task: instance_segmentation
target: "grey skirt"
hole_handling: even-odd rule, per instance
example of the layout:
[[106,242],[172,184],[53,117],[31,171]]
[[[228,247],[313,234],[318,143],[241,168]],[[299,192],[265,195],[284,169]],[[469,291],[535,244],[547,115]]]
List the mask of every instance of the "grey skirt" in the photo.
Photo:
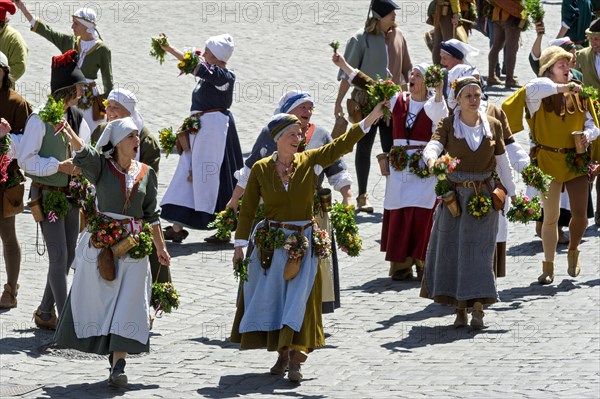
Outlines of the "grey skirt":
[[[427,251],[424,277],[421,289],[421,296],[432,299],[436,302],[447,304],[462,308],[471,307],[476,302],[487,304],[495,303],[498,299],[493,267],[498,225],[498,212],[493,210],[483,218],[479,220],[467,213],[467,203],[475,193],[474,188],[457,187],[455,192],[462,211],[459,217],[453,217],[444,203],[440,202],[435,212],[433,226]],[[449,177],[453,182],[480,181],[490,176],[490,174],[459,172],[453,172]],[[483,194],[490,196],[489,190],[484,187]]]

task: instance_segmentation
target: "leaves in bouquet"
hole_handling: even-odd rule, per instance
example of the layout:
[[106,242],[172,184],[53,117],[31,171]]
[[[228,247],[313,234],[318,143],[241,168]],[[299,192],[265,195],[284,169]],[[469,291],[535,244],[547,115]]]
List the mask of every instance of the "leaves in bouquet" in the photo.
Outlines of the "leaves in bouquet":
[[165,151],[167,158],[171,154],[175,146],[176,140],[176,136],[173,131],[171,127],[163,129],[159,131],[159,142],[163,151]]
[[160,45],[168,45],[168,39],[163,34],[163,37],[155,38],[151,38],[151,49],[149,55],[156,58],[159,62],[160,65],[164,64],[166,52]]
[[48,96],[48,100],[45,105],[38,113],[39,118],[44,122],[48,123],[52,125],[56,125],[62,121],[64,114],[64,100],[62,99],[57,102],[52,96]]

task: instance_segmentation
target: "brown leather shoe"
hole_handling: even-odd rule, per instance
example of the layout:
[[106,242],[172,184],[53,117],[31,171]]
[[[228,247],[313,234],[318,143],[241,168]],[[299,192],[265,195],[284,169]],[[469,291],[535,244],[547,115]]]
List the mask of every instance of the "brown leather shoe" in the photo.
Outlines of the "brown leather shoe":
[[182,229],[181,231],[177,232],[170,226],[164,230],[163,235],[165,240],[170,240],[174,242],[175,243],[181,243],[189,234],[188,230]]
[[287,370],[288,370],[289,362],[289,352],[286,348],[286,350],[280,350],[278,351],[279,355],[275,364],[270,370],[270,373],[274,375],[284,375]]
[[513,78],[507,78],[505,82],[505,88],[519,88],[523,86],[515,79]]
[[368,194],[364,193],[366,194],[359,195],[357,198],[356,212],[360,212],[373,213],[374,210],[368,199]]
[[293,382],[300,382],[303,378],[301,371],[301,364],[305,362],[308,356],[308,355],[301,351],[295,350],[291,350],[289,354],[289,362],[288,379]]
[[4,285],[4,290],[0,298],[0,308],[6,309],[9,308],[13,308],[17,307],[17,295],[19,287],[17,283],[17,289],[13,291],[12,286],[8,283]]
[[396,281],[400,281],[409,280],[413,278],[413,273],[412,268],[408,268],[410,269],[397,270],[391,277],[392,280]]
[[471,325],[471,328],[479,330],[485,328],[485,325],[483,321],[484,316],[483,307],[482,303],[478,302],[475,302],[473,306],[473,310],[472,317],[470,325]]
[[455,328],[465,327],[468,326],[468,318],[467,309],[461,309],[457,308],[456,311],[456,316],[455,320],[453,324]]
[[[53,308],[51,312],[43,312],[38,308],[33,315],[33,319],[37,327],[43,329],[56,330],[58,321],[54,308]],[[41,316],[44,313],[50,313],[52,317],[48,320],[43,320]]]
[[568,253],[568,274],[572,277],[576,277],[580,274],[580,270],[579,257],[580,251],[578,250],[569,250]]
[[502,81],[496,76],[489,76],[487,80],[487,86],[501,85],[502,83]]

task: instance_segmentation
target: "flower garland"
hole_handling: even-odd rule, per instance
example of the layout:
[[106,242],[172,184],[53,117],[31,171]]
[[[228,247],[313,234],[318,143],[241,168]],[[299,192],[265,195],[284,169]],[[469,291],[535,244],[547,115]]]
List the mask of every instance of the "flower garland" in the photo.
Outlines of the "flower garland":
[[574,151],[570,151],[566,157],[566,161],[567,165],[572,172],[579,174],[588,174],[591,162],[591,158],[588,152],[584,152],[586,153],[579,154]]
[[322,229],[315,223],[313,223],[312,238],[312,246],[313,252],[321,259],[325,259],[329,257],[332,253],[331,240],[326,230]]
[[392,167],[397,171],[401,171],[405,169],[408,164],[409,158],[406,150],[404,146],[393,146],[390,151],[389,156],[389,160]]
[[160,65],[164,64],[166,52],[161,46],[165,46],[169,44],[166,35],[162,34],[157,38],[151,38],[151,49],[149,55],[157,59]]
[[66,216],[69,208],[69,203],[66,196],[64,192],[52,190],[48,193],[43,201],[43,210],[47,217],[48,221],[52,223],[57,222],[59,218]]
[[292,232],[286,239],[283,246],[286,251],[288,255],[289,259],[298,259],[303,257],[306,253],[309,245],[308,238],[302,234],[298,232]]
[[161,147],[166,154],[167,158],[171,154],[175,146],[176,140],[176,136],[173,131],[171,127],[163,129],[159,131],[159,140]]
[[152,239],[153,235],[153,230],[151,225],[146,222],[142,222],[142,228],[141,232],[136,235],[133,235],[139,244],[128,251],[129,256],[134,259],[142,259],[147,256],[151,255],[153,248],[153,243]]
[[257,228],[254,237],[254,242],[257,247],[263,249],[268,250],[272,250],[277,249],[283,246],[285,241],[285,234],[282,230],[278,229],[271,229],[265,222],[261,227]]
[[75,202],[78,207],[82,208],[86,216],[86,217],[95,212],[95,203],[96,193],[95,186],[89,182],[86,178],[81,175],[73,178],[69,183],[70,196]]
[[223,241],[231,239],[231,232],[233,228],[235,221],[237,217],[236,212],[231,208],[226,208],[225,210],[215,213],[215,220],[207,225],[208,229],[216,228],[217,232],[215,233],[215,237]]
[[330,212],[331,223],[334,229],[336,240],[339,248],[350,256],[358,256],[362,248],[362,241],[358,233],[359,232],[358,227],[354,218],[354,206],[350,205],[345,205],[337,201],[336,200]]
[[436,64],[429,66],[425,72],[424,78],[426,87],[431,88],[438,86],[444,79],[444,72],[442,67]]
[[506,216],[509,221],[515,223],[527,223],[531,221],[539,219],[541,216],[541,200],[539,196],[535,196],[531,199],[525,194],[521,193],[513,203]]
[[152,290],[151,301],[152,305],[156,312],[156,314],[161,313],[171,313],[173,309],[178,309],[180,304],[179,295],[173,284],[171,282],[161,283],[156,283],[156,282],[152,284]]
[[469,214],[479,220],[480,220],[487,216],[491,212],[492,208],[492,202],[491,198],[485,195],[481,194],[475,194],[471,196],[467,204],[467,210]]
[[[430,177],[433,174],[429,172],[429,168],[426,166],[422,160],[422,150],[417,150],[411,154],[408,161],[409,171],[411,173],[422,179]],[[423,165],[423,167],[420,166]]]
[[535,163],[532,163],[526,167],[522,170],[521,175],[525,184],[534,188],[544,195],[546,195],[549,185],[553,179],[550,175],[544,173]]
[[243,259],[238,259],[234,265],[233,272],[237,282],[238,280],[242,283],[247,282],[248,280],[248,272],[249,258],[245,258]]
[[[365,115],[369,114],[379,103],[386,100],[390,100],[393,96],[401,90],[400,86],[396,85],[390,78],[383,80],[378,76],[376,81],[372,84],[367,86],[368,103],[367,108],[362,111]],[[391,110],[386,106],[383,110],[383,117],[388,120],[391,118]]]
[[178,69],[181,71],[179,75],[180,76],[183,74],[192,74],[198,65],[201,61],[200,56],[201,58],[201,50],[197,50],[193,51],[189,50],[184,53],[183,59],[178,63]]

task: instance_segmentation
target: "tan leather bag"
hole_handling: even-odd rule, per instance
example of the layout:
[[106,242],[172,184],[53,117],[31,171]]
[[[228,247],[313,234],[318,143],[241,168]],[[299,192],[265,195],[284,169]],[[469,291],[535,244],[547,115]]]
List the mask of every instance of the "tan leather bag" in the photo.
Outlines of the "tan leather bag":
[[104,279],[108,281],[113,281],[116,277],[116,268],[114,256],[111,248],[102,247],[98,259],[98,269],[100,276]]
[[352,92],[350,97],[347,101],[347,105],[348,119],[353,123],[359,123],[364,117],[362,113],[362,108],[367,102],[367,96],[365,90],[355,89]]
[[333,139],[335,139],[345,133],[346,133],[349,124],[347,119],[346,119],[344,114],[342,113],[336,117],[336,119],[331,135]]
[[23,200],[25,188],[25,184],[21,183],[21,184],[5,190],[3,194],[2,203],[3,218],[13,217],[24,210],[24,205]]

